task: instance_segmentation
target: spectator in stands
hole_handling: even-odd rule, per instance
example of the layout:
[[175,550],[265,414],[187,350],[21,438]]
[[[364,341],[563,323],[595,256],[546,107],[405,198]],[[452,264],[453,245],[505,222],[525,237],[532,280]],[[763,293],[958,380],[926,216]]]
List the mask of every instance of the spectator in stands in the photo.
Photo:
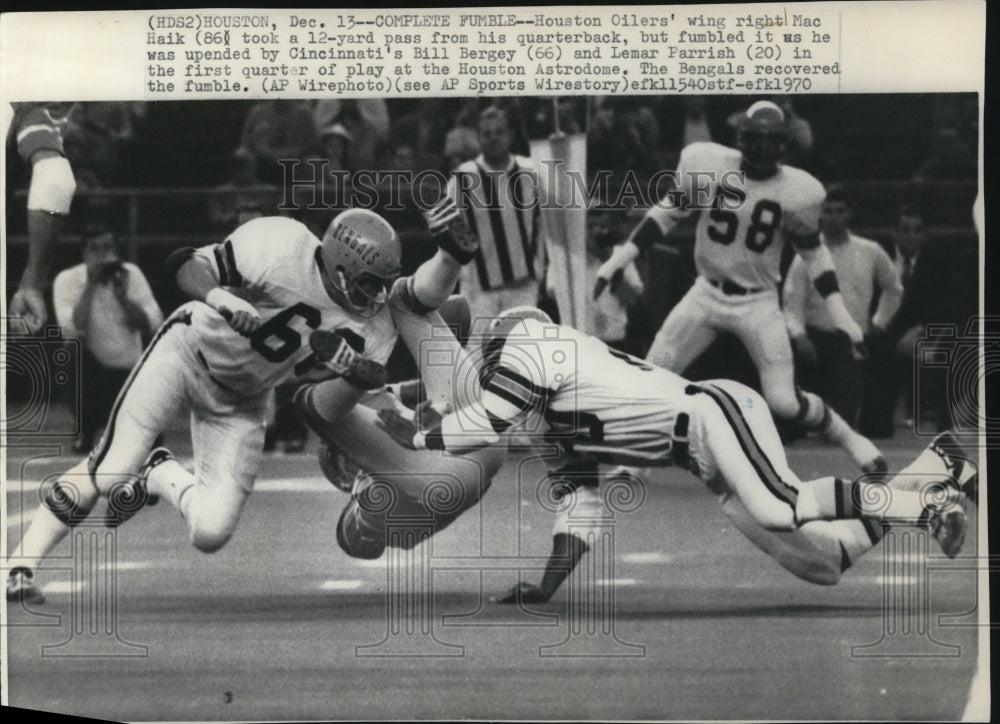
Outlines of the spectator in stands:
[[454,127],[446,135],[443,151],[447,165],[447,170],[451,172],[458,168],[461,164],[474,159],[478,154],[480,150],[477,136],[474,130],[464,127]]
[[659,127],[654,114],[642,100],[634,98],[620,99],[615,98],[607,101],[595,115],[593,125],[588,136],[588,158],[592,169],[608,169],[612,171],[633,171],[643,178],[647,177],[657,170],[657,157],[654,152],[657,148],[659,140]]
[[906,204],[899,209],[894,236],[894,262],[904,287],[902,303],[886,334],[870,343],[872,373],[860,422],[861,433],[876,437],[888,437],[893,434],[896,400],[901,384],[904,391],[904,415],[909,425],[918,409],[922,415],[935,417],[938,427],[945,430],[949,424],[946,391],[946,372],[939,370],[921,370],[923,399],[912,399],[913,386],[914,358],[918,340],[925,338],[927,323],[958,322],[951,310],[951,297],[957,296],[957,289],[952,288],[951,260],[939,250],[927,247],[923,212],[914,205]]
[[352,139],[346,159],[347,167],[355,171],[380,168],[382,151],[389,139],[390,117],[386,103],[383,99],[372,98],[368,99],[348,100],[337,99],[317,101],[313,113],[317,128],[325,128],[339,122],[350,135]]
[[122,177],[127,146],[134,136],[133,114],[131,104],[123,102],[83,102],[75,104],[64,131],[66,152],[79,178],[86,181],[89,188],[113,187],[119,185]]
[[250,219],[273,214],[280,200],[280,192],[276,186],[259,182],[256,177],[256,166],[254,158],[244,149],[238,149],[232,154],[229,171],[229,181],[215,188],[218,193],[209,198],[209,217],[214,230],[223,234],[227,234]]
[[481,152],[474,160],[463,163],[455,171],[449,185],[449,191],[465,214],[471,228],[480,236],[480,246],[473,264],[464,265],[460,282],[463,293],[468,298],[474,317],[491,317],[510,307],[536,304],[540,296],[540,283],[545,277],[545,247],[547,240],[541,221],[540,208],[547,200],[546,178],[530,159],[512,154],[511,149],[514,138],[508,117],[499,107],[491,106],[482,111],[478,120],[477,133]]
[[[801,257],[796,256],[786,277],[783,300],[785,316],[795,354],[797,376],[803,387],[820,395],[852,426],[856,426],[864,389],[867,370],[866,362],[858,358],[850,341],[831,320],[825,303],[813,285]],[[835,184],[828,186],[820,217],[821,240],[829,249],[843,296],[849,312],[870,340],[884,335],[901,301],[903,290],[897,270],[891,258],[877,242],[853,234],[849,229],[852,213],[850,198],[844,185]],[[876,294],[878,298],[877,308],[870,314]]]
[[321,129],[319,152],[317,156],[323,163],[319,178],[324,205],[339,205],[341,199],[345,199],[345,190],[350,177],[349,150],[354,139],[343,123],[335,122]]
[[318,145],[317,129],[311,110],[304,102],[292,100],[272,100],[259,102],[251,108],[243,128],[240,148],[249,152],[256,165],[256,174],[259,181],[284,186],[284,167],[278,162],[284,159],[301,160]]
[[84,232],[82,238],[82,263],[61,272],[55,278],[53,292],[55,315],[65,337],[80,340],[82,361],[81,407],[77,410],[80,433],[73,445],[74,452],[85,452],[93,446],[99,427],[108,417],[116,395],[143,352],[144,342],[163,321],[163,316],[146,278],[137,266],[122,259],[120,243],[112,231],[103,226],[90,226]]
[[965,144],[956,128],[949,126],[942,126],[936,129],[930,154],[920,165],[913,175],[913,182],[929,181],[973,181],[977,178],[978,163],[975,153]]
[[421,169],[421,164],[418,158],[417,152],[413,145],[405,141],[399,141],[393,145],[393,154],[388,166],[393,170],[414,173]]

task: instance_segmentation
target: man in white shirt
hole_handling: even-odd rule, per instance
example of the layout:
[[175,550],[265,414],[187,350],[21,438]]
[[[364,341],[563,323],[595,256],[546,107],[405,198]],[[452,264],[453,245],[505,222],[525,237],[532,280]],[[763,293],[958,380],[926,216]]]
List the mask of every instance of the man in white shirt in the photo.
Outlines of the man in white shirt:
[[[809,281],[807,268],[801,257],[795,257],[789,270],[784,287],[784,313],[796,356],[797,368],[804,387],[821,395],[851,426],[856,426],[863,393],[866,364],[853,354],[851,342],[838,328],[830,316],[825,303]],[[846,308],[868,338],[883,335],[899,306],[903,290],[899,275],[890,257],[877,242],[853,234],[849,228],[852,211],[848,192],[841,184],[828,186],[820,217],[821,239],[831,254]],[[876,289],[880,294],[877,308],[871,313]]]
[[77,412],[80,434],[72,445],[75,453],[90,450],[100,426],[106,419],[116,396],[143,350],[144,343],[164,319],[146,278],[136,265],[122,260],[117,239],[111,231],[101,227],[89,227],[83,234],[83,262],[59,273],[54,280],[53,299],[56,318],[65,337],[81,341],[83,377],[81,407]]

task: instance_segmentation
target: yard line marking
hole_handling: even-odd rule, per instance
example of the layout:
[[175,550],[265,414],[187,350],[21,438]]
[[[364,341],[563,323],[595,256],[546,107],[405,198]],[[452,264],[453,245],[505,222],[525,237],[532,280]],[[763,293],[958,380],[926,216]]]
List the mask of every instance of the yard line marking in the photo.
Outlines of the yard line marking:
[[329,580],[320,585],[320,590],[337,590],[341,591],[356,590],[363,586],[363,582],[359,580]]
[[615,579],[599,579],[596,581],[596,585],[601,586],[632,586],[637,584],[637,580],[630,578],[617,578]]
[[626,563],[651,564],[672,562],[673,556],[660,551],[643,552],[624,554],[621,560]]

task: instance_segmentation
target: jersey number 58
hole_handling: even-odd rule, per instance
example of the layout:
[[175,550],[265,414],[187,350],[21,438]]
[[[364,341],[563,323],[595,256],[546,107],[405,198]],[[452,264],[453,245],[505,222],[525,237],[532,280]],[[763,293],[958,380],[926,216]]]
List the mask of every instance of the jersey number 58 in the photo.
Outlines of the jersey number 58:
[[[778,203],[766,199],[758,201],[754,207],[745,236],[745,245],[752,251],[762,253],[772,242],[776,231],[780,226],[783,211]],[[721,244],[730,245],[736,238],[740,220],[735,212],[723,209],[712,209],[709,215],[711,222],[706,231],[710,239]]]

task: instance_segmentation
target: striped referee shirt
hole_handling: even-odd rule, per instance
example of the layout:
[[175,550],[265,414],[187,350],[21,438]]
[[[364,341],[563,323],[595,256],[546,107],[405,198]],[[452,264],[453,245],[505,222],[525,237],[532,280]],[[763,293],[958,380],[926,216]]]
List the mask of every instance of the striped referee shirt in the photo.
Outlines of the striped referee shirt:
[[481,288],[487,291],[518,285],[540,275],[543,241],[540,235],[540,206],[548,196],[544,177],[531,159],[512,155],[506,170],[490,169],[480,154],[476,159],[460,164],[449,183],[449,193],[463,211],[470,226],[480,239],[480,248],[475,259],[476,271]]

